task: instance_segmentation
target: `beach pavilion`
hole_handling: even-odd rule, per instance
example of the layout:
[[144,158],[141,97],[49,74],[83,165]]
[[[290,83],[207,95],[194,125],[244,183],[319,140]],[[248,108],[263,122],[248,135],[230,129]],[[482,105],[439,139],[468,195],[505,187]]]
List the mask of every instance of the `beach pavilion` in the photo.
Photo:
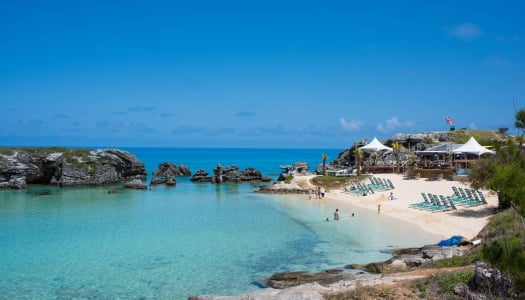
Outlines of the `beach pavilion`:
[[364,151],[375,152],[377,152],[385,150],[388,152],[393,150],[392,148],[384,145],[375,137],[374,138],[370,143],[369,143],[359,148],[360,149]]
[[462,153],[474,154],[478,156],[479,157],[484,154],[495,154],[495,151],[487,149],[479,144],[474,137],[471,137],[466,143],[459,147],[453,150],[452,149],[452,153],[457,154],[464,154]]
[[366,152],[370,153],[370,156],[366,161],[369,167],[377,164],[380,157],[380,153],[385,153],[390,152],[393,150],[392,148],[382,144],[375,136],[374,139],[369,143],[359,148],[360,149]]
[[[429,148],[422,151],[416,151],[418,158],[418,167],[429,168],[434,168],[451,167],[450,163],[457,167],[458,164],[464,168],[468,166],[471,161],[477,159],[484,154],[495,154],[495,151],[490,150],[482,146],[476,141],[474,137],[472,137],[464,144],[458,144],[446,143]],[[450,156],[450,161],[447,160]]]
[[444,143],[439,145],[422,150],[416,151],[416,154],[418,158],[418,166],[426,168],[434,168],[444,166],[448,166],[451,160],[452,151],[462,146],[463,144]]

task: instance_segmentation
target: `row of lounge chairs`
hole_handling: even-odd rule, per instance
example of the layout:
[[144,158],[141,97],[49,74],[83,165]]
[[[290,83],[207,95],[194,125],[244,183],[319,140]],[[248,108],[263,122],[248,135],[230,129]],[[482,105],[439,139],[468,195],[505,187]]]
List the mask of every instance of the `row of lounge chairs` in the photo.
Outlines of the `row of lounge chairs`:
[[480,191],[465,188],[457,187],[452,187],[454,194],[451,196],[436,195],[428,193],[422,193],[423,199],[424,201],[408,205],[413,208],[427,210],[427,211],[438,212],[446,211],[457,210],[457,205],[468,207],[473,207],[485,204],[488,204],[482,192]]
[[379,178],[373,177],[369,177],[370,183],[366,184],[362,182],[352,182],[350,187],[344,189],[343,192],[345,193],[349,193],[357,195],[364,195],[364,196],[375,193],[377,191],[384,191],[394,189],[394,186],[390,179]]
[[361,195],[365,196],[374,193],[374,190],[367,184],[365,184],[361,182],[351,182],[351,186],[346,188],[344,188],[343,192],[346,193],[350,193],[356,195]]
[[369,186],[373,189],[377,191],[381,191],[390,190],[395,188],[393,184],[390,179],[379,178],[375,177],[369,177],[370,182]]
[[456,204],[468,207],[479,206],[479,205],[488,204],[482,192],[480,191],[470,189],[466,188],[457,187],[453,186],[453,195],[449,198]]
[[408,205],[413,208],[425,210],[433,212],[442,212],[446,211],[457,210],[456,206],[449,196],[447,197],[441,195],[437,195],[429,193],[421,193],[424,201]]

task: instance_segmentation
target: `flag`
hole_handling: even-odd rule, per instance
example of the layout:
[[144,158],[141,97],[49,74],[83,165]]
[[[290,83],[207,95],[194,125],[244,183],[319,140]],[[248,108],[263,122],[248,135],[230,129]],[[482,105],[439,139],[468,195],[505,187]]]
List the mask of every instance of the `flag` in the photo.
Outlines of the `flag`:
[[454,123],[454,121],[450,118],[447,116],[446,119],[445,118],[447,124],[449,125],[453,125]]

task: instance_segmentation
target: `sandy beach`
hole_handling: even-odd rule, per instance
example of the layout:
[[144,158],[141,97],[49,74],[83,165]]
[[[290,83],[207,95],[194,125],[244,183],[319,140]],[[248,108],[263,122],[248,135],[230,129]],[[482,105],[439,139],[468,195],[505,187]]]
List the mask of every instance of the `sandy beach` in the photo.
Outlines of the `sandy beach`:
[[[454,235],[460,235],[468,239],[473,239],[487,223],[490,216],[498,204],[497,196],[487,191],[482,191],[488,204],[472,207],[457,206],[457,210],[442,212],[433,212],[410,207],[410,204],[424,201],[421,193],[429,193],[440,195],[449,196],[453,194],[452,186],[470,188],[468,183],[444,180],[430,181],[424,178],[408,180],[397,174],[372,174],[375,178],[390,179],[394,186],[393,190],[381,191],[365,196],[346,193],[341,189],[328,190],[324,199],[333,203],[343,211],[348,211],[355,206],[376,211],[380,203],[380,214],[410,222],[428,232],[448,238]],[[298,185],[304,187],[312,176],[297,177]],[[394,194],[394,200],[389,200],[390,191]],[[363,183],[370,183],[367,178]]]
[[[482,191],[488,203],[474,207],[466,207],[458,205],[456,210],[440,212],[433,212],[410,207],[410,204],[424,201],[421,193],[430,193],[438,195],[449,196],[453,194],[453,187],[470,188],[468,184],[458,181],[449,181],[445,180],[431,181],[423,178],[408,180],[397,174],[372,174],[373,177],[390,180],[394,186],[394,189],[378,192],[365,196],[344,192],[343,188],[326,191],[325,196],[321,201],[328,202],[341,211],[352,211],[356,207],[367,209],[377,213],[377,205],[381,205],[380,214],[411,223],[432,234],[439,235],[446,238],[456,235],[460,235],[467,239],[472,240],[487,223],[489,218],[498,206],[497,197],[487,191]],[[325,286],[315,283],[305,284],[290,288],[282,289],[268,288],[241,295],[229,296],[205,295],[194,299],[230,299],[323,299],[323,294],[351,290],[360,285],[391,284],[395,282],[422,277],[421,275],[413,276],[409,273],[382,275],[361,280],[342,280],[336,283]],[[291,183],[287,184],[280,182],[273,185],[274,189],[297,189],[316,188],[309,181],[315,175],[295,176]],[[395,200],[389,200],[389,196],[392,191]],[[368,177],[363,183],[370,183]]]

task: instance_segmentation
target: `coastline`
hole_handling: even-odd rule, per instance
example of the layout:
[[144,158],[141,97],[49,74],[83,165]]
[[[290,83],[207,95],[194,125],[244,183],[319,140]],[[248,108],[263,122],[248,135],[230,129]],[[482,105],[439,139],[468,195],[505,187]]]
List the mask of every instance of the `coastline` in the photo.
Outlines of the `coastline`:
[[[468,184],[458,181],[430,181],[425,179],[409,180],[398,174],[375,174],[371,176],[392,180],[394,189],[363,196],[344,193],[342,188],[326,191],[325,196],[321,201],[325,201],[334,205],[342,212],[348,212],[357,207],[377,212],[377,204],[381,205],[380,215],[384,215],[400,221],[412,223],[430,234],[441,235],[444,239],[458,234],[469,240],[474,239],[487,223],[489,218],[497,208],[498,202],[496,195],[483,191],[488,204],[472,207],[457,206],[458,210],[442,212],[433,212],[412,208],[408,205],[423,201],[421,193],[430,193],[447,196],[451,195],[453,186],[465,188],[469,188]],[[401,281],[424,277],[420,274],[406,273],[382,274],[356,273],[357,270],[349,270],[343,269],[343,279],[335,283],[324,285],[315,282],[282,289],[269,288],[239,295],[222,296],[216,295],[202,295],[189,297],[189,299],[196,300],[202,299],[209,300],[214,299],[231,300],[254,299],[286,299],[290,298],[311,299],[324,299],[323,295],[336,292],[351,290],[358,286],[370,286],[380,284],[390,285]],[[299,189],[316,188],[309,182],[313,175],[298,176],[289,184],[277,183],[274,188]],[[388,200],[389,192],[394,192],[394,200]]]
[[[406,180],[399,174],[372,174],[373,177],[390,180],[394,184],[394,189],[376,192],[365,196],[346,193],[341,189],[327,190],[322,201],[329,203],[338,207],[342,214],[348,214],[353,207],[357,207],[377,212],[377,208],[380,204],[380,214],[394,218],[401,221],[409,222],[429,233],[447,238],[454,235],[460,235],[469,240],[474,238],[484,226],[488,223],[488,219],[497,208],[498,204],[497,195],[482,190],[488,204],[472,207],[457,206],[457,210],[434,212],[413,208],[409,205],[423,201],[421,193],[430,193],[438,195],[450,196],[453,192],[452,187],[470,188],[464,181],[435,180],[431,181],[423,178]],[[301,189],[316,188],[309,182],[315,175],[298,176],[289,184],[277,183],[274,188]],[[387,199],[392,191],[394,195],[394,200]],[[368,184],[368,178],[363,182]]]
[[[440,195],[449,196],[453,194],[452,187],[470,188],[465,182],[444,180],[436,181],[430,181],[426,179],[410,180],[404,179],[402,175],[396,174],[377,174],[373,177],[388,179],[394,184],[394,189],[375,193],[365,196],[361,196],[345,193],[340,190],[332,190],[325,194],[326,201],[332,201],[344,209],[349,208],[353,205],[372,210],[377,211],[377,205],[380,204],[380,214],[388,216],[411,223],[430,233],[440,235],[446,238],[456,235],[460,235],[469,240],[473,239],[488,222],[489,218],[498,206],[497,196],[486,191],[482,191],[488,204],[472,207],[457,206],[457,210],[438,212],[431,212],[426,210],[416,209],[408,205],[424,201],[420,193],[429,193]],[[389,193],[394,192],[394,200],[388,200]]]

